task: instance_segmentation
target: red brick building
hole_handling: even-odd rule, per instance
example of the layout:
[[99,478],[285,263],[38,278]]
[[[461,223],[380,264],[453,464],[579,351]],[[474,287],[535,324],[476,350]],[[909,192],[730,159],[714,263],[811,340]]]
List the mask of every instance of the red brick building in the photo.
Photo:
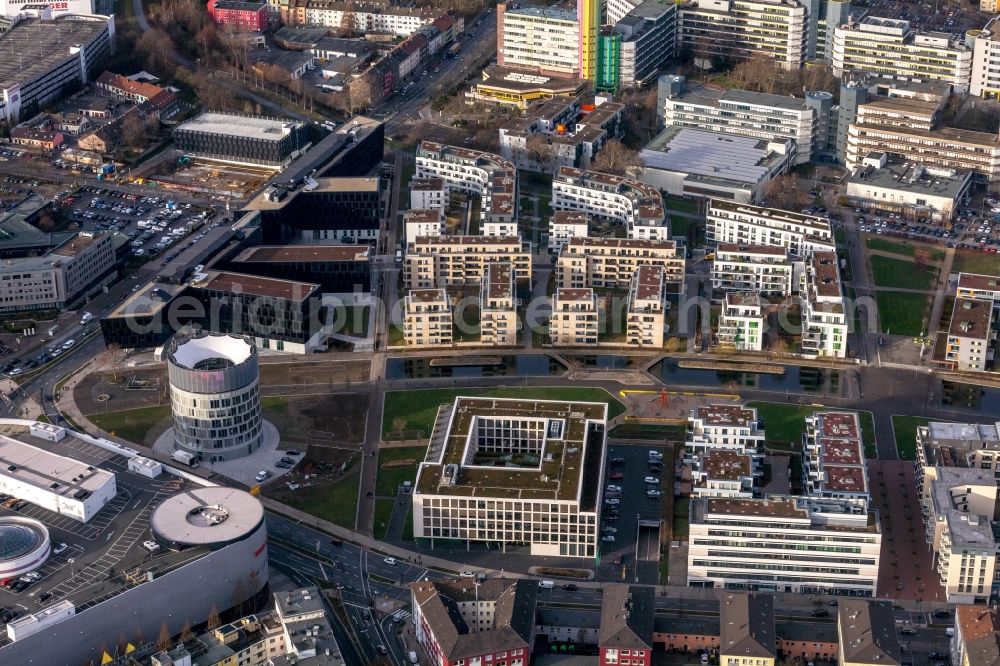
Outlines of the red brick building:
[[650,666],[653,648],[655,589],[649,586],[632,586],[612,584],[603,586],[602,612],[599,636],[599,666]]
[[455,581],[422,581],[411,584],[412,620],[416,637],[434,666],[458,666],[476,663],[493,666],[529,666],[535,634],[535,620],[537,585],[534,581],[496,578],[482,581],[463,579]]
[[213,20],[218,27],[230,29],[239,32],[263,32],[268,26],[267,6],[265,2],[248,2],[240,0],[209,0],[207,4],[208,13],[212,16]]

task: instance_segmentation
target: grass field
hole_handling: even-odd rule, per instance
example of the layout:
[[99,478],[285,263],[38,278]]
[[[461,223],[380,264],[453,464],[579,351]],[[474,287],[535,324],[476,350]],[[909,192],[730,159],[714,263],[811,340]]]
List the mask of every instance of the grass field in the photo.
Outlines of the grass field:
[[915,460],[916,454],[916,431],[919,426],[925,425],[929,422],[928,418],[913,416],[906,416],[892,415],[892,422],[895,438],[895,445],[899,459],[904,460]]
[[394,505],[394,500],[390,499],[379,498],[375,500],[374,507],[373,533],[376,539],[383,540],[387,532],[390,519]]
[[153,427],[169,418],[171,414],[171,409],[169,405],[162,405],[108,413],[88,415],[88,419],[103,430],[125,440],[139,444],[143,443],[148,433]]
[[[810,405],[792,405],[783,403],[763,402],[751,402],[746,405],[758,409],[758,417],[763,420],[768,443],[786,443],[795,448],[799,447],[806,429],[805,418],[824,409]],[[860,411],[859,416],[866,457],[872,458],[876,457],[875,434],[873,415],[866,411]]]
[[344,307],[336,308],[334,317],[332,330],[342,334],[363,337],[367,336],[369,325],[369,314],[370,310],[369,306],[350,306]]
[[[405,481],[415,482],[418,465],[423,460],[426,453],[426,446],[379,449],[375,495],[386,497],[395,497],[399,486]],[[413,461],[409,464],[396,466],[386,466],[388,462]]]
[[347,528],[354,529],[357,510],[357,501],[360,479],[360,466],[359,461],[356,456],[351,462],[350,466],[343,476],[332,484],[302,488],[293,494],[283,498],[283,502],[297,509]]
[[969,249],[958,249],[956,251],[952,268],[952,272],[965,272],[996,276],[1000,276],[1000,256]]
[[664,197],[665,201],[665,207],[669,210],[691,213],[698,213],[698,202],[680,197],[672,196],[669,195]]
[[[878,237],[871,237],[866,240],[866,244],[869,249],[913,257],[918,246],[904,242],[900,242]],[[936,262],[944,259],[945,255],[945,251],[937,248],[927,248],[929,259]]]
[[929,295],[913,293],[877,291],[875,296],[878,305],[880,325],[883,332],[900,335],[911,335],[915,336],[923,334],[926,329],[926,318],[929,314]]
[[936,278],[936,269],[922,269],[916,266],[913,262],[881,256],[872,256],[870,260],[875,284],[880,287],[886,287],[929,290]]
[[686,497],[682,499],[678,499],[674,502],[673,511],[673,520],[672,539],[677,540],[682,540],[687,539],[689,531],[689,501]]
[[638,439],[684,441],[686,427],[682,425],[668,425],[637,423],[625,423],[613,427],[609,433],[609,437],[623,439]]
[[526,388],[464,389],[433,389],[386,392],[383,412],[382,439],[391,440],[390,433],[406,432],[411,439],[419,432],[421,437],[429,437],[439,406],[452,401],[456,396],[482,396],[508,398],[530,398],[566,401],[608,402],[608,420],[626,411],[624,405],[602,389],[590,388],[540,387]]

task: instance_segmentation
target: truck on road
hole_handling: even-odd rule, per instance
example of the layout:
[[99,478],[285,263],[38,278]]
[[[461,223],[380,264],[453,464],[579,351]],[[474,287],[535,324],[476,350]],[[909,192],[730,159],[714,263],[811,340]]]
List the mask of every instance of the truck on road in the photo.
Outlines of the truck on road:
[[198,455],[189,452],[178,450],[171,454],[172,459],[176,461],[184,464],[192,468],[198,467],[200,459]]

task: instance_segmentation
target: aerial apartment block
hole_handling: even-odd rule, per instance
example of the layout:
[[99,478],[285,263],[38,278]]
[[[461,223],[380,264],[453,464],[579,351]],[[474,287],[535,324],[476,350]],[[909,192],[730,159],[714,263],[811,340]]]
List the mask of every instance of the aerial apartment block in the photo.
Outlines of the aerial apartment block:
[[717,336],[720,347],[744,351],[763,351],[765,319],[759,294],[753,291],[732,291],[726,292],[718,324]]
[[803,269],[801,262],[792,262],[788,256],[788,249],[780,246],[762,245],[753,245],[719,242],[716,248],[711,270],[713,291],[753,291],[765,296],[784,297],[791,295],[798,285],[795,275]]
[[568,211],[555,211],[549,220],[548,239],[548,248],[550,253],[558,254],[570,239],[589,237],[591,215],[587,213]]
[[629,289],[626,329],[626,340],[630,346],[659,348],[663,346],[666,323],[665,313],[667,308],[665,271],[661,266],[644,265],[639,267],[636,271]]
[[814,134],[819,122],[820,109],[813,107],[808,99],[740,90],[711,88],[699,85],[688,86],[683,77],[673,77],[658,114],[664,124],[765,139],[792,139],[795,143],[794,165],[810,161]]
[[747,246],[767,246],[785,248],[793,259],[805,259],[817,251],[833,251],[835,247],[830,221],[823,217],[761,206],[735,203],[719,199],[712,199],[707,212],[706,229],[706,242],[720,244],[726,243]]
[[581,26],[577,11],[553,7],[542,7],[528,6],[516,9],[508,9],[506,4],[500,3],[497,7],[497,61],[498,65],[560,76],[586,77],[581,70],[580,52]]
[[429,208],[425,209],[413,209],[403,212],[403,221],[405,242],[408,249],[421,238],[434,238],[439,237],[444,233],[445,221],[443,209],[439,208]]
[[755,57],[765,57],[774,60],[785,69],[796,71],[804,60],[806,52],[807,7],[792,0],[693,0],[679,6],[677,33],[678,48],[690,51],[694,56],[696,65],[709,69],[722,60],[749,60]]
[[452,345],[453,315],[450,301],[445,289],[411,289],[405,298],[405,304],[403,326],[404,338],[407,346],[426,348]]
[[968,91],[972,66],[972,50],[962,41],[945,32],[925,32],[914,30],[908,20],[865,16],[835,27],[831,58],[834,74],[839,77],[846,71],[859,70],[889,75],[942,81],[951,85],[954,91],[959,93]]
[[692,471],[692,497],[749,498],[753,498],[753,464],[751,456],[727,449],[710,449],[705,452],[693,455],[691,459]]
[[549,335],[554,346],[574,347],[597,345],[599,337],[599,311],[597,297],[592,288],[557,288],[552,298],[552,311],[549,327]]
[[656,240],[669,240],[670,228],[667,220],[662,197],[657,189],[640,181],[601,172],[561,167],[553,180],[552,199],[553,209],[588,213],[595,217],[611,220],[626,226],[629,239]]
[[988,99],[996,99],[1000,94],[1000,27],[999,16],[994,16],[986,24],[982,30],[974,30],[967,32],[967,38],[971,43],[973,53],[971,79],[969,91],[972,95]]
[[955,295],[959,299],[973,299],[990,301],[995,306],[1000,306],[1000,277],[962,272],[960,273]]
[[488,264],[500,261],[512,263],[515,281],[527,282],[531,275],[531,253],[523,247],[520,238],[515,236],[501,237],[443,235],[438,237],[420,237],[409,247],[404,260],[404,281],[409,288],[421,288],[467,286],[479,286]]
[[508,544],[526,545],[534,556],[595,558],[599,547],[599,514],[602,498],[606,438],[607,404],[601,403],[457,397],[453,405],[441,406],[426,457],[419,468],[413,494],[414,537],[422,539],[440,539],[499,544],[504,551]]
[[846,310],[846,304],[840,279],[838,261],[836,253],[831,251],[814,252],[810,260],[806,261],[806,270],[803,274],[800,292],[802,329],[801,334],[801,344],[804,352],[824,356],[846,358],[848,328]]
[[837,611],[838,654],[839,664],[850,664],[860,666],[900,666],[903,662],[898,630],[896,623],[894,610],[891,602],[860,599],[845,598],[839,600]]
[[518,322],[517,313],[517,302],[513,266],[508,262],[495,262],[487,264],[480,289],[479,307],[480,311],[480,342],[485,345],[504,346],[516,345],[517,339]]
[[729,666],[776,666],[778,653],[778,645],[776,637],[773,595],[750,592],[728,592],[720,597],[720,618],[719,663]]
[[762,457],[766,431],[759,427],[757,409],[734,405],[715,404],[699,407],[689,414],[687,427],[686,450],[689,454],[698,454],[717,449],[734,451],[740,454],[746,454],[756,457]]
[[[341,0],[305,0],[300,2],[292,2],[290,7],[282,12],[282,21],[287,25],[317,26],[363,32],[385,33],[401,37],[407,37],[425,25],[430,24],[442,14],[433,8],[415,9],[378,2],[349,2]],[[347,26],[344,21],[345,15],[353,25]]]
[[512,162],[494,154],[422,140],[416,152],[416,176],[420,178],[436,177],[443,180],[448,192],[457,191],[481,197],[482,236],[517,236],[517,201],[518,197],[517,170]]
[[995,309],[993,303],[985,300],[956,298],[948,330],[943,362],[944,366],[961,371],[985,371],[988,365],[992,366],[996,347],[997,333],[994,317]]
[[806,494],[816,497],[825,497],[857,501],[860,506],[867,506],[870,497],[863,443],[858,415],[854,412],[838,412],[829,411],[816,413],[806,418],[806,431],[803,435],[803,483]]
[[675,241],[655,240],[638,240],[588,237],[571,239],[564,246],[556,262],[555,269],[558,285],[562,287],[626,289],[630,287],[634,275],[641,265],[662,266],[665,280],[675,291],[682,288],[684,272],[684,256],[677,249]]

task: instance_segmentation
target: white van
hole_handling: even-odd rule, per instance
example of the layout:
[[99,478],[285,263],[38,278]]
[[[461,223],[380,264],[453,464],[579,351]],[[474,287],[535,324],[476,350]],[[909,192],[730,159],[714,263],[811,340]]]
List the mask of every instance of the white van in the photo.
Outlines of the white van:
[[545,580],[541,580],[543,581],[539,581],[538,586],[539,589],[553,589],[555,585],[553,581]]

